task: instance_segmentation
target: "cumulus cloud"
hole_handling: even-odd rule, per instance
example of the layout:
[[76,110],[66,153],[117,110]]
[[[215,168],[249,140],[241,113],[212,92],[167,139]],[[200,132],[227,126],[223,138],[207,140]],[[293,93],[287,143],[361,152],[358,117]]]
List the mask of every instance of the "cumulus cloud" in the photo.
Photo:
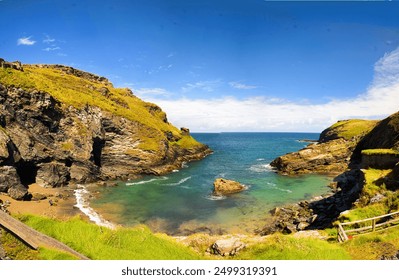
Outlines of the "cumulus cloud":
[[17,41],[17,45],[26,45],[28,46],[33,45],[37,42],[33,40],[31,40],[31,38],[32,36],[28,37],[23,37],[18,39]]
[[[178,100],[167,100],[159,98],[152,98],[151,102],[158,104],[167,112],[169,120],[177,126],[185,126],[190,127],[192,131],[216,132],[221,131],[276,131],[319,132],[326,127],[339,120],[351,118],[368,118],[372,119],[383,118],[399,110],[399,48],[384,55],[374,66],[374,78],[368,89],[362,94],[354,98],[348,99],[336,99],[323,104],[300,104],[288,100],[272,99],[261,97],[255,97],[244,99],[229,97],[210,99],[194,99],[182,98]],[[192,88],[204,87],[204,84],[192,84]]]
[[234,82],[230,82],[229,85],[233,88],[237,89],[241,89],[246,90],[258,88],[256,86],[243,84],[244,83]]

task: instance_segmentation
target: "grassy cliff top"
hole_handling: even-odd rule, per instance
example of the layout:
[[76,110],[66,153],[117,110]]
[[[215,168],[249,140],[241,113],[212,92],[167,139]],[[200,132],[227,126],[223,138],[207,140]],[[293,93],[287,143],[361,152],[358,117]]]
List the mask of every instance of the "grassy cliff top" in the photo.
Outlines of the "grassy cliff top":
[[[126,88],[114,88],[112,84],[105,78],[66,66],[56,65],[23,65],[23,71],[16,70],[11,68],[0,68],[0,83],[6,86],[12,86],[28,90],[35,90],[47,92],[62,104],[62,106],[72,106],[79,109],[83,108],[88,105],[97,107],[103,110],[111,113],[142,124],[150,128],[154,131],[158,131],[159,137],[149,135],[149,138],[158,138],[166,132],[171,133],[177,139],[190,138],[183,142],[186,146],[189,142],[189,147],[181,147],[184,148],[189,148],[200,144],[188,135],[182,135],[180,130],[175,127],[168,122],[165,113],[156,105],[151,103],[145,102],[134,95],[130,89]],[[178,146],[180,141],[176,142]]]
[[362,136],[366,135],[368,133],[377,125],[378,121],[372,120],[350,119],[352,120],[345,120],[339,121],[323,131],[320,136],[319,142],[326,142],[330,140],[341,138],[349,140],[355,137]]

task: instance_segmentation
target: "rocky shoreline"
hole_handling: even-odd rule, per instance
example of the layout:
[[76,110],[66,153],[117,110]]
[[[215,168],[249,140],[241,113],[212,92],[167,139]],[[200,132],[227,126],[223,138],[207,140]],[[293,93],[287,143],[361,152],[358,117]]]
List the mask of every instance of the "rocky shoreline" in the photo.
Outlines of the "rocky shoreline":
[[[8,63],[1,59],[0,70],[4,72],[0,80],[0,103],[3,109],[0,114],[0,191],[17,200],[31,200],[27,185],[35,183],[47,188],[66,186],[70,184],[87,183],[102,181],[131,179],[144,174],[162,175],[181,168],[183,163],[202,159],[212,152],[207,146],[195,141],[187,128],[177,129],[168,122],[166,115],[157,105],[145,102],[139,99],[128,89],[115,89],[107,79],[69,67],[57,65],[23,65],[19,63]],[[85,97],[88,101],[79,101]]]

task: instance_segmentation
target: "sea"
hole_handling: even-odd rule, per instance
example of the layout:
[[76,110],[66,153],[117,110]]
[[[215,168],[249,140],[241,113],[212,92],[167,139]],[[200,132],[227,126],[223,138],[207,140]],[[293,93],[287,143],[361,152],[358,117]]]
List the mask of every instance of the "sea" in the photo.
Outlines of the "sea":
[[[274,208],[320,196],[330,191],[328,186],[333,178],[319,175],[286,176],[278,175],[270,165],[271,161],[281,155],[301,149],[310,144],[302,140],[318,140],[319,134],[313,133],[192,133],[193,137],[211,148],[214,152],[203,160],[183,164],[181,169],[162,176],[146,176],[135,180],[117,182],[116,186],[103,187],[93,186],[83,186],[76,190],[78,205],[93,221],[105,226],[121,225],[128,227],[143,224],[156,232],[162,232],[172,235],[185,235],[201,232],[212,234],[243,233],[253,233],[264,227],[270,217],[270,211]],[[224,196],[213,196],[213,181],[220,177],[237,181],[247,186],[243,192]]]

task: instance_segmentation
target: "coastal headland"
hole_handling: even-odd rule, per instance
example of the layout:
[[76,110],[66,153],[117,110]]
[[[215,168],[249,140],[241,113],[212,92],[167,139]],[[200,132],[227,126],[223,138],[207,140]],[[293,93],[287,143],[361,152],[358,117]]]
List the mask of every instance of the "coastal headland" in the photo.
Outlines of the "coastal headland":
[[[83,184],[132,179],[142,175],[162,175],[178,169],[186,162],[202,159],[212,152],[209,147],[196,141],[187,128],[178,129],[168,122],[166,114],[157,105],[145,102],[135,96],[131,90],[116,88],[105,78],[70,67],[59,65],[25,65],[19,62],[10,63],[0,58],[0,99],[3,109],[0,113],[0,200],[3,209],[15,215],[33,214],[65,221],[81,213],[76,207],[74,192],[79,184]],[[311,237],[320,241],[330,238],[327,233],[318,231],[332,228],[337,221],[349,221],[369,215],[385,214],[397,210],[399,203],[399,151],[399,112],[381,121],[351,120],[340,121],[323,131],[317,143],[311,143],[300,151],[280,156],[270,163],[283,176],[297,176],[303,174],[325,174],[334,176],[330,194],[274,209],[271,220],[251,236],[216,236],[204,235],[174,238],[202,255],[207,253],[232,257],[237,254],[253,257],[245,248],[255,246],[259,249],[268,242],[283,239],[278,233],[296,234],[294,238]],[[389,256],[381,254],[375,258],[394,256],[399,249],[393,245]]]

